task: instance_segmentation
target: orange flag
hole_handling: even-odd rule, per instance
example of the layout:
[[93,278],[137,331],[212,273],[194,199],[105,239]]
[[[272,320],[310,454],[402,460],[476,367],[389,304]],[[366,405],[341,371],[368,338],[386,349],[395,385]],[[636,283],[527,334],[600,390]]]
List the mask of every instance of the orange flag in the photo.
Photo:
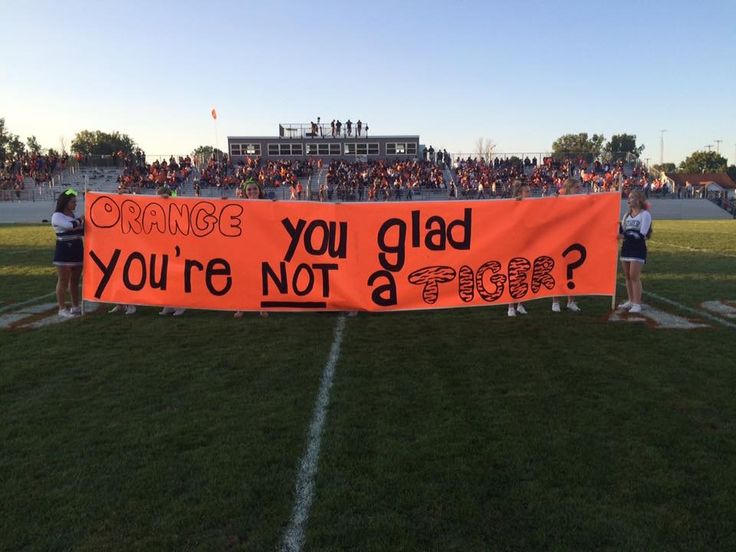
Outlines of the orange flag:
[[217,118],[217,113],[215,108],[213,107],[211,111],[211,115],[214,120],[218,119]]

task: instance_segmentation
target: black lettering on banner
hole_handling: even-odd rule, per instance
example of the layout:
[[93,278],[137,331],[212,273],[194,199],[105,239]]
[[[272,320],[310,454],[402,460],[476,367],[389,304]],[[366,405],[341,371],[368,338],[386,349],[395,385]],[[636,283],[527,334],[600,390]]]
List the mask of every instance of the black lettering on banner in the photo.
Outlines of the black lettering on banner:
[[288,262],[292,259],[300,238],[302,232],[306,224],[306,220],[299,219],[294,227],[288,217],[281,220],[282,224],[289,235],[291,240],[289,246],[283,260]]
[[191,211],[190,216],[191,225],[193,234],[198,237],[203,237],[211,233],[217,227],[218,219],[214,214],[217,210],[215,204],[205,201],[201,201],[194,205]]
[[295,226],[288,217],[280,221],[290,237],[290,242],[284,258],[287,262],[291,261],[302,236],[305,250],[308,254],[318,256],[328,253],[331,258],[346,258],[347,248],[347,222],[343,221],[339,222],[339,227],[337,221],[314,220],[308,223],[302,219],[298,219]]
[[371,296],[373,302],[377,305],[385,307],[395,305],[397,304],[397,292],[395,280],[392,273],[387,270],[381,270],[373,273],[369,278],[367,284],[371,287],[378,278],[386,278],[386,283],[380,285],[373,289]]
[[192,268],[196,268],[200,271],[202,271],[204,267],[203,264],[198,261],[189,259],[185,259],[185,293],[191,293],[192,289],[191,282],[191,274]]
[[150,278],[150,285],[152,289],[160,289],[165,292],[167,286],[168,266],[168,255],[162,255],[162,264],[159,278],[156,281],[156,264],[157,256],[153,254],[151,255]]
[[464,265],[460,267],[458,274],[458,293],[461,300],[466,303],[472,301],[474,297],[475,286],[474,277],[474,273],[471,267]]
[[510,260],[508,264],[508,274],[509,292],[512,298],[517,300],[523,298],[527,293],[529,288],[528,279],[528,273],[531,268],[531,263],[528,259],[520,257],[515,257]]
[[[472,208],[465,208],[463,220],[457,219],[449,223],[447,227],[447,240],[452,247],[457,250],[469,250],[471,245],[472,217]],[[464,233],[462,239],[456,239],[453,234],[455,228],[462,229]]]
[[456,276],[455,270],[446,266],[432,266],[420,269],[413,272],[409,275],[408,279],[411,284],[419,285],[423,285],[422,296],[425,303],[429,304],[433,304],[437,302],[439,294],[439,283],[451,282]]
[[109,228],[115,226],[120,221],[120,210],[117,204],[112,198],[105,196],[101,196],[94,200],[90,207],[90,221],[93,226],[100,228]]
[[[383,223],[378,232],[377,240],[378,246],[381,251],[378,256],[379,262],[384,269],[391,271],[399,271],[404,267],[405,257],[406,224],[403,220],[396,218],[391,218]],[[389,245],[386,241],[387,235],[392,228],[396,228],[398,233],[395,245]],[[395,262],[391,262],[388,257],[391,253],[396,255]]]
[[185,203],[169,202],[169,217],[168,224],[169,232],[173,235],[179,234],[188,236],[190,232],[189,213],[189,206]]
[[[304,234],[304,244],[306,252],[312,255],[322,255],[327,252],[329,239],[329,231],[327,223],[322,220],[317,220],[310,222]],[[314,234],[317,229],[321,230],[322,239],[315,248],[313,241]]]
[[[219,258],[209,260],[205,273],[205,284],[208,290],[212,295],[219,296],[225,295],[232,288],[232,281],[230,267],[229,263],[225,259]],[[220,277],[225,276],[225,285],[220,289],[216,288],[213,282],[213,277]]]
[[141,215],[141,208],[138,203],[131,200],[124,200],[121,206],[121,230],[123,234],[133,233],[136,234],[140,234],[142,230],[142,227],[140,219]]
[[[317,276],[322,276],[322,297],[328,298],[330,291],[330,271],[337,270],[339,265],[332,263],[315,263],[311,265],[301,262],[296,268],[291,279],[291,284],[294,294],[301,297],[308,295],[313,291]],[[277,274],[268,262],[262,262],[262,296],[267,297],[272,294],[269,282],[273,283],[280,294],[287,294],[289,290],[289,281],[287,271],[287,264],[284,260],[279,265],[279,273]]]
[[96,299],[99,299],[104,291],[114,271],[121,253],[121,249],[115,249],[111,258],[107,266],[98,256],[94,250],[90,250],[90,256],[101,271],[103,276],[96,290],[94,295]]
[[555,286],[555,278],[549,273],[554,269],[555,263],[554,258],[547,256],[540,256],[535,259],[533,267],[531,286],[532,293],[537,293],[541,287],[545,287],[548,290],[552,290]]
[[[440,216],[430,216],[424,225],[427,230],[425,237],[425,245],[428,250],[437,251],[442,251],[446,249],[446,226],[444,218]],[[434,237],[438,238],[438,241],[434,241]]]
[[280,293],[285,295],[288,291],[288,285],[286,271],[286,263],[282,261],[279,264],[280,273],[277,275],[273,270],[268,262],[262,262],[262,296],[269,296],[269,287],[268,283],[269,279],[273,282]]
[[330,278],[329,271],[338,269],[338,265],[334,263],[329,264],[321,263],[316,263],[312,265],[315,270],[321,270],[322,274],[322,278],[323,286],[322,293],[323,297],[328,298],[330,293]]
[[150,202],[145,205],[142,215],[142,229],[145,234],[150,234],[152,229],[155,228],[157,232],[162,234],[166,232],[167,228],[166,221],[166,217],[164,211],[164,207],[158,203],[154,202]]
[[[476,288],[481,298],[487,302],[493,302],[499,299],[503,293],[507,277],[503,274],[496,274],[501,268],[501,264],[497,261],[489,261],[480,266],[476,274]],[[493,275],[490,278],[490,282],[495,288],[492,292],[487,290],[483,281],[484,275],[489,269]]]
[[242,220],[241,216],[243,212],[243,206],[236,203],[229,203],[222,208],[219,219],[219,230],[221,234],[226,237],[239,237],[242,233],[242,227],[241,229]]
[[345,221],[339,221],[339,238],[336,223],[334,222],[330,222],[329,256],[333,258],[338,258],[345,259],[347,252],[347,239],[348,223]]
[[[123,268],[123,284],[129,289],[133,291],[140,291],[145,286],[146,280],[146,265],[144,256],[138,252],[133,252],[127,258]],[[135,285],[131,280],[130,272],[134,260],[139,262],[141,274],[140,275],[140,281]]]
[[[305,263],[300,263],[297,267],[294,273],[292,286],[294,293],[298,296],[302,297],[309,294],[311,292],[314,285],[314,274],[310,266]],[[307,284],[301,289],[299,289],[299,281],[302,273],[307,273]]]

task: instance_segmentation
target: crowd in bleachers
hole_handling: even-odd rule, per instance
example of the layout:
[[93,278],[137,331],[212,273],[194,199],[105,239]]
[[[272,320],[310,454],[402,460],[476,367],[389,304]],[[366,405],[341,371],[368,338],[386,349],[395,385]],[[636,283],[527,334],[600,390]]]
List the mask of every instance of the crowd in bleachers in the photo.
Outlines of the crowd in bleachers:
[[625,194],[631,189],[651,184],[652,180],[644,166],[636,165],[626,174],[623,163],[605,163],[598,161],[591,163],[583,159],[558,159],[547,157],[538,162],[536,158],[519,158],[503,159],[497,158],[488,162],[484,159],[456,159],[454,175],[456,190],[452,190],[452,195],[465,198],[512,197],[512,182],[519,180],[530,186],[533,195],[548,196],[559,194],[568,178],[579,179],[587,192],[620,191]]
[[417,161],[408,159],[392,161],[374,160],[363,162],[332,161],[328,167],[326,179],[320,186],[319,197],[321,201],[331,200],[335,195],[338,200],[391,200],[412,199],[415,192],[421,189],[440,189],[446,187],[443,169],[437,164],[427,161]]
[[32,178],[35,185],[40,186],[50,183],[53,176],[59,172],[64,170],[69,159],[67,154],[59,155],[55,154],[45,155],[34,153],[26,153],[20,156],[7,159],[0,165],[0,190],[11,190],[18,194],[25,188],[25,179],[28,177]]
[[162,186],[166,186],[173,191],[178,191],[191,174],[193,169],[193,164],[190,156],[175,158],[171,156],[168,161],[164,160],[160,162],[157,160],[149,164],[145,162],[145,155],[133,154],[123,157],[123,169],[118,179],[118,191],[123,192],[139,193],[144,189],[156,189]]

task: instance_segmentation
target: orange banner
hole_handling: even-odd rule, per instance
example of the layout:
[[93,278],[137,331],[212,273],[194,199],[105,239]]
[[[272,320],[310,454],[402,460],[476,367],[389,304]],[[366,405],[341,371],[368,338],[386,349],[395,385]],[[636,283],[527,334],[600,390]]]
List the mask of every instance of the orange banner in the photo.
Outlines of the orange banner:
[[269,310],[274,311],[351,310],[380,311],[493,305],[564,295],[613,295],[615,285],[620,194],[614,193],[520,200],[365,203],[344,204],[258,200],[230,200],[103,194],[89,192],[86,198],[85,261],[83,295],[86,300],[114,303],[227,310]]

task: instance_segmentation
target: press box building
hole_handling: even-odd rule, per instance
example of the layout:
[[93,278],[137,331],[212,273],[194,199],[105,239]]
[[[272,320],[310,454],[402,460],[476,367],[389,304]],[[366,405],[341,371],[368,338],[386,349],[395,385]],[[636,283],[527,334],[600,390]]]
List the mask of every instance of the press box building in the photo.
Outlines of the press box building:
[[256,157],[280,159],[322,159],[326,161],[334,159],[357,160],[409,158],[418,158],[421,149],[418,135],[373,135],[362,132],[360,136],[356,136],[356,128],[353,124],[352,135],[348,136],[346,126],[342,126],[340,135],[333,137],[330,126],[322,124],[317,133],[313,133],[310,125],[300,124],[279,124],[279,136],[228,136],[228,152],[232,160],[236,162],[248,157]]

